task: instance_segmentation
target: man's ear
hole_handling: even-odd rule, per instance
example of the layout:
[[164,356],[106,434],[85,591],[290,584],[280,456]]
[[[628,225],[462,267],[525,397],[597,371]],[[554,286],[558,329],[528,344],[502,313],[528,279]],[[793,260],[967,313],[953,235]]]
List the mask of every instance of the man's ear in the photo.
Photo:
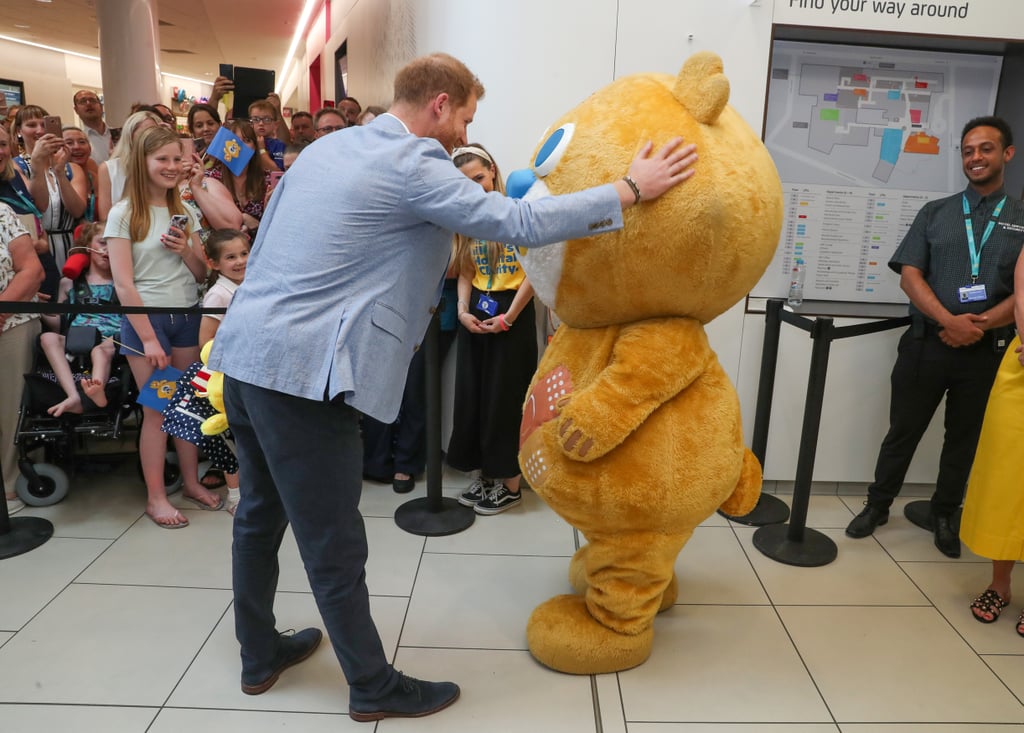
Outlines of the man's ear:
[[1004,162],[1007,163],[1011,161],[1015,154],[1015,148],[1012,144],[1004,150]]
[[450,105],[450,98],[448,93],[442,92],[433,99],[430,106],[433,113],[438,117],[442,117],[447,109]]

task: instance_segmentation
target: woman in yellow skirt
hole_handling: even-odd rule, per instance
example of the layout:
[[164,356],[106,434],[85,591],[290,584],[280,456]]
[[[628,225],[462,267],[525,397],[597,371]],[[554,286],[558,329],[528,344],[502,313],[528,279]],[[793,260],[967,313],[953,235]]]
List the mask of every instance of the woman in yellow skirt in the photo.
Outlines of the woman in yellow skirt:
[[[981,434],[970,477],[960,530],[960,538],[975,554],[992,559],[993,569],[992,580],[988,587],[971,605],[972,615],[982,623],[994,622],[1011,600],[1011,575],[1015,562],[1024,559],[1024,487],[1019,475],[1019,463],[1024,443],[1024,355],[1019,334],[1007,350],[990,393]],[[1018,334],[1024,333],[1024,253],[1015,266],[1014,313]],[[1024,636],[1024,610],[1016,625],[1017,634]]]

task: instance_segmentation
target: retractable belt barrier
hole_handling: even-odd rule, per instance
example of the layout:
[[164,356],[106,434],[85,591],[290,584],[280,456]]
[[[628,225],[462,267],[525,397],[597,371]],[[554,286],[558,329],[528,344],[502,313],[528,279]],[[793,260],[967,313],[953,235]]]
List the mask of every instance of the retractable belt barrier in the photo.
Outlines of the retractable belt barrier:
[[772,399],[774,388],[781,323],[785,322],[809,333],[813,343],[793,494],[791,512],[786,512],[783,503],[775,497],[766,500],[766,506],[758,505],[748,517],[728,518],[739,522],[759,526],[752,539],[755,547],[766,556],[781,563],[806,567],[822,566],[831,562],[837,557],[838,548],[828,535],[805,527],[823,404],[830,347],[833,340],[866,335],[907,326],[910,322],[909,316],[835,328],[832,317],[806,317],[783,309],[784,301],[780,299],[768,299],[766,306],[766,323],[752,445],[752,451],[764,466]]
[[183,307],[167,307],[125,306],[120,304],[52,303],[16,301],[0,301],[0,313],[36,313],[48,315],[78,314],[83,313],[116,314],[130,315],[137,314],[225,314],[228,308],[204,308],[199,306]]

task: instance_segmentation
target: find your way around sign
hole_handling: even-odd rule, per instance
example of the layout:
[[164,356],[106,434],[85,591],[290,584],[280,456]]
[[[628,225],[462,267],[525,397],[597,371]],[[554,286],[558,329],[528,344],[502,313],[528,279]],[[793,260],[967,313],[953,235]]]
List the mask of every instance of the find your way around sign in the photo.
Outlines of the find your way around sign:
[[890,0],[787,0],[790,8],[820,11],[829,9],[833,14],[842,13],[869,13],[903,18],[905,13],[910,17],[950,18],[967,19],[969,12],[969,1],[962,4],[909,2],[897,2]]
[[823,27],[885,32],[989,38],[996,32],[1000,39],[1024,39],[1024,2],[1016,0],[937,0],[930,2],[915,2],[908,0],[773,0],[772,20],[774,24],[814,27]]

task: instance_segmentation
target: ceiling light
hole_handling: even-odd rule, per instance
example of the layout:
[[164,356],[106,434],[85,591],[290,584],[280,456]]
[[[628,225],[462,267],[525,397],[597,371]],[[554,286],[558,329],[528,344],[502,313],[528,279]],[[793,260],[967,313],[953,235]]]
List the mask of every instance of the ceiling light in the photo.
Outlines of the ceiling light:
[[[13,37],[5,35],[0,35],[0,40],[29,46],[72,56],[100,62],[101,60],[99,56],[91,55],[69,50],[40,43],[33,42],[20,38]],[[172,77],[178,79],[182,79],[199,83],[207,84],[211,83],[206,80],[165,72],[160,72],[162,76]],[[42,2],[48,2],[51,0],[36,0]]]
[[306,30],[306,26],[315,7],[320,4],[320,0],[306,0],[298,21],[289,49],[283,62],[281,72],[277,79],[277,92],[281,92],[292,58],[296,51],[300,40],[303,36]]

